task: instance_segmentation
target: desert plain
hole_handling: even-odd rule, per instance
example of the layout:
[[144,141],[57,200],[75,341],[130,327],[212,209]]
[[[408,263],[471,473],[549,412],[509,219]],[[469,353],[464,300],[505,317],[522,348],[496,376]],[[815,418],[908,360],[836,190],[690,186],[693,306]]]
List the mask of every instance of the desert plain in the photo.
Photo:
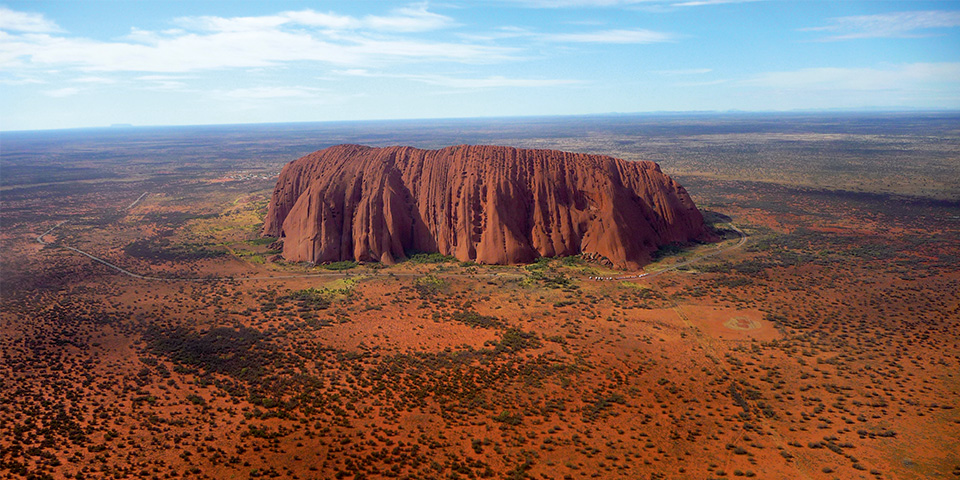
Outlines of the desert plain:
[[[0,235],[0,478],[344,478],[889,479],[960,478],[960,124],[955,114],[883,113],[556,117],[517,119],[110,129],[3,133]],[[528,265],[483,265],[419,251],[397,264],[338,262],[318,265],[283,261],[273,238],[260,236],[270,196],[282,165],[313,151],[339,143],[430,148],[461,144],[492,144],[604,154],[628,160],[651,160],[686,187],[718,241],[665,246],[642,271],[619,271],[578,256],[542,258]]]

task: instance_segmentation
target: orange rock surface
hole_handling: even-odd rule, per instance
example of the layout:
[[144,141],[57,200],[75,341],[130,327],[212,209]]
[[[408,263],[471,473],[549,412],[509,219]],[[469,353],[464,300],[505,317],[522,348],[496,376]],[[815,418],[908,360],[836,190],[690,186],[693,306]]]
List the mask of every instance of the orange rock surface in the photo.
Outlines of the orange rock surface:
[[650,261],[650,254],[663,245],[707,238],[703,217],[683,187],[663,173],[655,162],[622,160],[607,156],[495,146],[453,146],[433,151],[406,147],[373,148],[359,145],[338,145],[307,155],[284,166],[276,185],[262,233],[283,238],[283,257],[290,261],[327,262],[349,260],[392,263],[412,252],[436,252],[486,264],[526,263],[542,257],[588,254],[603,257],[619,268],[637,268]]

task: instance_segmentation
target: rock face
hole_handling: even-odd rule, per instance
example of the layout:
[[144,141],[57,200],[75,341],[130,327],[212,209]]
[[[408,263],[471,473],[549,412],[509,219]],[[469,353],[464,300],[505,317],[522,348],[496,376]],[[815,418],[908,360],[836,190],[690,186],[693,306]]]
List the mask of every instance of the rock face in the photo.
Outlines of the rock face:
[[541,256],[562,256],[582,253],[605,258],[619,268],[637,268],[650,261],[650,254],[668,243],[707,239],[703,218],[684,188],[661,172],[657,163],[625,161],[606,156],[492,146],[453,146],[434,151],[405,147],[374,148],[356,145],[338,145],[307,155],[285,166],[275,187],[262,234],[283,238],[283,257],[290,261],[328,262],[344,260],[394,262],[413,252],[435,252],[487,264],[528,263]]

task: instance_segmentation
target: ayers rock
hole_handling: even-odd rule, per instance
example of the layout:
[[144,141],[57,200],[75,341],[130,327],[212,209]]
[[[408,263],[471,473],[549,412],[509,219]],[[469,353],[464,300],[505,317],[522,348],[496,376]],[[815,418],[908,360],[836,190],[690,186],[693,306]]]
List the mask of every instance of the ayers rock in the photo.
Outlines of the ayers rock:
[[268,208],[262,234],[283,238],[283,256],[287,261],[329,262],[345,260],[391,262],[405,258],[409,252],[435,252],[487,264],[529,263],[539,257],[582,254],[606,259],[619,268],[640,268],[659,247],[670,243],[709,239],[702,216],[685,190],[650,161],[626,161],[607,156],[493,146],[455,146],[434,150],[399,147],[374,148],[357,145],[339,145],[312,153],[284,166]]

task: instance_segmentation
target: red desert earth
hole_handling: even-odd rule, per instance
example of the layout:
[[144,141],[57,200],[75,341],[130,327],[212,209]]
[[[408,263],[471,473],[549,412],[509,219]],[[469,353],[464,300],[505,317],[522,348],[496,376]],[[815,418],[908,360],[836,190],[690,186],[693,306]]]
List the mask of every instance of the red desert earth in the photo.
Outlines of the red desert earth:
[[309,154],[286,165],[281,172],[264,224],[263,235],[283,238],[283,257],[289,261],[330,262],[351,260],[391,263],[406,257],[407,252],[438,252],[465,261],[492,264],[527,263],[539,257],[585,254],[606,261],[619,268],[640,268],[661,245],[709,239],[703,218],[685,189],[649,161],[627,161],[606,156],[548,150],[463,145],[431,150],[400,146],[377,148],[355,145],[339,145]]

